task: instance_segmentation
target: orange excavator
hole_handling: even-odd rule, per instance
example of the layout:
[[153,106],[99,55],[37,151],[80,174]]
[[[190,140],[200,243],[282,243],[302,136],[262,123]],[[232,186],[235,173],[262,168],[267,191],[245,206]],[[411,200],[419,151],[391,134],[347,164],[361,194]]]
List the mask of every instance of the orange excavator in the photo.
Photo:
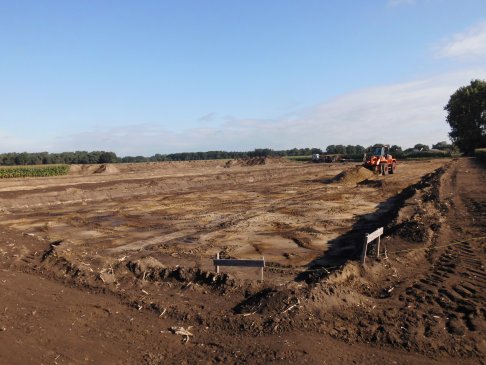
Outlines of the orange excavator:
[[389,145],[377,144],[368,149],[364,155],[364,160],[363,166],[369,169],[374,172],[384,175],[388,172],[390,174],[396,173],[395,172],[397,164],[397,160],[389,153]]

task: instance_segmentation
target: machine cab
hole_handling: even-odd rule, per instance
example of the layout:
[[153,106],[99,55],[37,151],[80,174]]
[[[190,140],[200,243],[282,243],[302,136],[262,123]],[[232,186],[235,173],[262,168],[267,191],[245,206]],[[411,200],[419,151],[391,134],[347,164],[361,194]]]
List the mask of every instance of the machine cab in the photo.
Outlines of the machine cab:
[[375,156],[387,156],[389,153],[389,147],[386,145],[382,146],[375,146],[371,148],[370,155]]

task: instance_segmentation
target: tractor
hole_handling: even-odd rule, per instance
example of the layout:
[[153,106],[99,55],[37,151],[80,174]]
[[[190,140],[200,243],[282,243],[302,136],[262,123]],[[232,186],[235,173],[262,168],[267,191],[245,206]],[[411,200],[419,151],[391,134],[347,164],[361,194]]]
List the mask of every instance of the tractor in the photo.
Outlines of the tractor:
[[385,175],[387,171],[390,175],[391,174],[395,173],[397,162],[395,158],[389,153],[389,145],[377,144],[368,149],[364,155],[363,166],[380,175]]

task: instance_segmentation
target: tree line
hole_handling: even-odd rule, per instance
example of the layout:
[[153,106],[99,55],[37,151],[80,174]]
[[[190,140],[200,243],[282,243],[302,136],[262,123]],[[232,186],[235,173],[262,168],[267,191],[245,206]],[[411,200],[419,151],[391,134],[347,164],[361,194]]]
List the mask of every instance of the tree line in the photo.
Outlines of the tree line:
[[26,152],[18,153],[6,153],[0,154],[0,165],[6,165],[10,166],[15,165],[36,165],[59,164],[88,164],[111,163],[118,162],[118,158],[114,152],[98,151],[86,152],[88,151],[78,151],[74,152],[52,153],[47,152],[31,153]]
[[[295,148],[287,150],[276,150],[265,148],[245,152],[231,151],[184,152],[180,153],[164,154],[156,154],[150,157],[142,156],[132,156],[118,157],[114,152],[100,151],[91,151],[93,152],[82,151],[55,153],[42,152],[38,153],[30,153],[26,152],[18,153],[6,153],[0,154],[0,165],[36,165],[59,164],[88,164],[121,163],[153,162],[172,161],[206,160],[217,159],[235,159],[259,157],[309,156],[313,154],[339,154],[356,157],[362,155],[367,149],[360,145],[330,145],[324,150],[317,148]],[[417,144],[413,147],[403,151],[400,146],[394,145],[390,147],[390,152],[399,155],[416,152],[422,152],[430,150],[428,146],[424,144]],[[450,151],[453,147],[444,141],[432,146],[433,149],[437,149],[445,151]]]
[[301,156],[310,155],[316,153],[322,153],[322,150],[318,148],[307,148],[284,150],[279,151],[266,148],[246,152],[230,151],[187,152],[167,154],[156,154],[150,157],[142,156],[132,156],[118,157],[114,152],[98,151],[86,152],[88,151],[81,151],[57,153],[42,152],[38,153],[30,153],[26,152],[18,153],[13,152],[0,154],[0,165],[31,165],[54,164],[88,164],[121,163],[150,162],[173,161],[205,160],[216,159],[232,159],[275,156]]

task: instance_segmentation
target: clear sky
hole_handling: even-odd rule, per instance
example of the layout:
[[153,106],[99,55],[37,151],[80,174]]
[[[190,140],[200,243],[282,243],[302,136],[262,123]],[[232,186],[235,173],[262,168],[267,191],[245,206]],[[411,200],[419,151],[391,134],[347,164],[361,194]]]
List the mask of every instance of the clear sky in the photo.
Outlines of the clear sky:
[[248,150],[259,148],[325,147],[330,144],[369,144],[380,142],[410,147],[417,143],[432,144],[449,138],[443,107],[456,89],[477,78],[486,79],[486,0],[480,0],[212,0],[132,1],[112,0],[45,1],[0,0],[0,152],[96,150],[111,150],[122,156],[189,151],[224,150]]

